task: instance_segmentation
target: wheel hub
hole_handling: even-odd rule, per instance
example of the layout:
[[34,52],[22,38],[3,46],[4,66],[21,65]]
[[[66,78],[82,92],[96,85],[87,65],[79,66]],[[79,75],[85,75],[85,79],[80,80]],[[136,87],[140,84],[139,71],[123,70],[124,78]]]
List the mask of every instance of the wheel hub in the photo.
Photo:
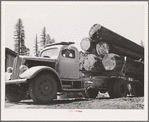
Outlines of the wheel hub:
[[40,94],[46,96],[52,91],[52,87],[50,83],[48,82],[50,81],[45,80],[41,82],[39,88]]
[[47,86],[45,86],[45,90],[48,90],[50,88]]

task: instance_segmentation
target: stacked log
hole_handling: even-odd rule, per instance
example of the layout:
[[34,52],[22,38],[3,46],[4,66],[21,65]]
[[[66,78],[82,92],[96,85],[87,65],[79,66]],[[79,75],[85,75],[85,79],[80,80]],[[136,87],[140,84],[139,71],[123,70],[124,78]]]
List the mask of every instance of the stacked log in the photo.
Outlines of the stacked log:
[[123,60],[119,55],[111,53],[110,53],[106,55],[105,55],[103,59],[102,58],[102,63],[105,69],[105,70],[110,71],[120,71],[122,67],[124,61]]
[[86,51],[91,49],[92,47],[93,49],[93,43],[92,42],[94,41],[89,38],[83,38],[80,45],[82,49],[82,50]]
[[83,70],[93,72],[100,72],[98,73],[105,71],[120,71],[120,70],[122,67],[124,61],[123,60],[120,56],[112,53],[106,54],[103,58],[99,56],[92,54],[86,54],[82,52],[80,52],[80,70],[83,71]]
[[117,34],[114,32],[98,24],[96,24],[92,26],[89,32],[89,37],[90,35],[91,40],[94,40],[94,43],[97,44],[99,42],[103,41],[103,40],[109,44],[113,49],[114,47],[113,52],[114,53],[130,57],[134,59],[139,59],[144,57],[144,48],[133,42],[123,37],[118,34]]
[[104,56],[109,53],[109,46],[106,42],[102,41],[96,44],[96,50],[98,55],[102,57],[103,56]]
[[93,71],[98,71],[102,70],[102,68],[100,64],[101,64],[101,60],[100,60],[95,56],[97,55],[91,54],[86,54],[82,52],[80,52],[80,70]]
[[138,60],[134,61],[134,60],[128,57],[127,59],[126,68],[126,75],[130,77],[134,77],[135,75],[135,78],[144,77],[144,63]]
[[83,38],[80,44],[83,51],[85,52],[80,52],[80,69],[81,71],[94,72],[101,73],[107,71],[119,71],[121,70],[124,63],[124,57],[127,56],[127,65],[126,71],[128,75],[133,76],[140,72],[144,73],[144,64],[138,60],[144,57],[144,48],[119,35],[104,27],[98,24],[96,24],[92,26],[89,32],[89,37],[87,38]]

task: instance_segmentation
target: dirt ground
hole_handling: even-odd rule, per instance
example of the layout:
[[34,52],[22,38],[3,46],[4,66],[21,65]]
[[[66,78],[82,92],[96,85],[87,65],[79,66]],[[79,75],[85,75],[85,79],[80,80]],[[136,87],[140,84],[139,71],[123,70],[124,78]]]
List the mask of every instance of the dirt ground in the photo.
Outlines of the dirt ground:
[[55,100],[51,103],[47,105],[41,105],[33,104],[35,103],[31,100],[23,100],[18,103],[11,103],[6,100],[5,104],[5,108],[12,109],[144,109],[144,97],[137,97],[129,96],[122,98],[120,98],[110,99],[109,96],[100,95],[100,97],[98,94],[98,97],[94,99],[88,98],[89,99],[81,98],[76,99],[72,98],[65,98],[57,100]]

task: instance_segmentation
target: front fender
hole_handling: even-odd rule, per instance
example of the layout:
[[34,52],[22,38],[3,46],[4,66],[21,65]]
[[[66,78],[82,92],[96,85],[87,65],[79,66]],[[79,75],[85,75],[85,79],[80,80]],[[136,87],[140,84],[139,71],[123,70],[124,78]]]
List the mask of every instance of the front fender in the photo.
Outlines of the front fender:
[[36,67],[32,67],[27,70],[20,75],[20,78],[25,79],[32,79],[34,77],[40,72],[45,70],[52,71],[59,79],[60,80],[59,76],[56,71],[52,68],[47,66],[34,66]]
[[58,86],[59,91],[62,91],[62,83],[58,74],[53,68],[46,66],[34,66],[36,67],[32,67],[30,68],[20,75],[20,78],[24,79],[28,79],[26,80],[34,78],[36,75],[39,75],[37,74],[43,71],[50,71],[52,74],[56,79]]

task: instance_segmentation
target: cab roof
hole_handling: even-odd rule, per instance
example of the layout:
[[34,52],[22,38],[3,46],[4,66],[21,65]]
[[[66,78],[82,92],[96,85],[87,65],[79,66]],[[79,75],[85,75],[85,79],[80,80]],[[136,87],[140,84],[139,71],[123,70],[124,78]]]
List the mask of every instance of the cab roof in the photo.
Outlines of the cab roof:
[[73,42],[59,42],[61,43],[56,43],[45,45],[44,48],[56,45],[67,45],[76,44]]
[[[40,53],[45,50],[49,49],[50,48],[58,48],[59,49],[63,47],[66,47],[72,44],[76,44],[73,42],[62,42],[58,43],[55,43],[47,45],[46,44],[42,50],[40,50]],[[74,48],[76,51],[77,49],[77,48],[73,46],[71,47]]]

